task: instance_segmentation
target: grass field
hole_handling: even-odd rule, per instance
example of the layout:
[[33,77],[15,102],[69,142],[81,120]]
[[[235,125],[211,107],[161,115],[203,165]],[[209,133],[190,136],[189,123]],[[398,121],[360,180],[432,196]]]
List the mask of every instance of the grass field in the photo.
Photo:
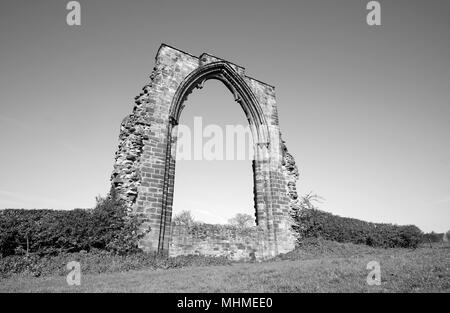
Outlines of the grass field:
[[[256,263],[237,263],[226,266],[189,267],[179,269],[157,270],[144,270],[115,273],[82,275],[81,286],[68,286],[64,276],[36,277],[18,276],[0,280],[0,292],[200,292],[204,293],[213,292],[450,292],[450,244],[425,245],[415,250],[405,249],[376,249],[364,246],[323,241],[318,241],[305,245],[290,253],[266,262]],[[366,279],[370,271],[366,267],[371,260],[379,262],[381,269],[381,286],[368,286]]]

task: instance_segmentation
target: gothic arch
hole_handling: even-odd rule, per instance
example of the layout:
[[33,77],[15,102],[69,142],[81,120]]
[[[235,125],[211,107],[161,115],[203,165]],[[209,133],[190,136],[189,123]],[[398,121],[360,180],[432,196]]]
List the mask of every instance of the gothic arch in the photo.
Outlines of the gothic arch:
[[[135,98],[135,104],[132,113],[122,121],[118,147],[112,178],[112,187],[125,202],[131,214],[138,213],[145,216],[144,228],[150,227],[151,230],[141,242],[141,247],[147,251],[169,252],[174,255],[196,253],[217,255],[216,251],[235,259],[249,258],[249,254],[258,260],[294,249],[295,239],[292,232],[291,211],[298,205],[295,184],[298,177],[298,172],[292,157],[287,151],[279,127],[274,87],[245,75],[245,69],[235,64],[205,53],[198,57],[163,44],[158,51],[150,82],[143,87],[143,92]],[[183,231],[172,225],[172,207],[174,190],[176,134],[173,134],[173,127],[177,125],[187,97],[195,88],[202,88],[205,80],[216,79],[224,83],[241,106],[248,119],[253,138],[255,152],[253,161],[255,213],[257,226],[248,237],[240,235],[225,233],[220,234],[222,244],[205,239],[192,238],[192,233]],[[191,240],[190,244],[186,245],[186,240]],[[204,250],[204,246],[212,249]]]
[[185,106],[184,103],[191,92],[196,88],[202,89],[205,82],[210,79],[215,79],[221,81],[229,90],[233,94],[235,101],[239,103],[244,112],[251,127],[254,143],[270,143],[268,125],[265,117],[256,97],[242,78],[229,64],[223,61],[216,61],[202,66],[191,72],[184,80],[176,91],[171,104],[170,115],[171,120],[172,119],[178,124],[180,115]]

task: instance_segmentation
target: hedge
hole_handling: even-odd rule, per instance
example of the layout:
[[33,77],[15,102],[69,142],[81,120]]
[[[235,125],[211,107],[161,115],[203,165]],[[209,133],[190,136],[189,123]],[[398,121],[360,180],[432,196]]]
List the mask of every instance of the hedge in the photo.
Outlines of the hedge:
[[89,251],[95,248],[121,254],[131,253],[138,250],[137,242],[145,233],[139,231],[140,220],[138,216],[127,217],[125,206],[112,196],[105,199],[98,199],[97,206],[93,209],[78,209],[66,211],[62,210],[34,210],[12,209],[0,210],[0,256],[19,255],[33,253],[41,256],[46,255],[53,255],[70,252]]
[[[138,215],[128,215],[124,205],[113,194],[105,199],[99,199],[96,208],[87,210],[77,209],[68,211],[56,210],[30,210],[12,209],[0,210],[0,257],[16,255],[32,254],[40,256],[89,251],[93,249],[102,250],[118,254],[131,254],[139,251],[138,242],[147,231],[140,230],[140,225],[145,219]],[[376,224],[355,219],[342,217],[326,212],[315,209],[310,202],[311,197],[305,199],[300,208],[294,211],[295,227],[299,242],[305,238],[318,237],[339,242],[348,242],[376,247],[416,247],[421,241],[424,234],[414,225],[401,226],[389,224]]]
[[425,233],[423,237],[422,242],[427,243],[431,242],[434,243],[439,243],[444,241],[444,239],[445,233],[438,233],[433,232],[429,233]]
[[305,238],[318,237],[339,242],[346,242],[358,244],[365,244],[373,247],[396,248],[394,247],[411,248],[416,248],[421,241],[423,234],[419,228],[413,225],[402,226],[390,224],[372,223],[352,218],[348,218],[339,216],[313,208],[303,208],[297,210],[294,214],[295,223],[294,228],[298,236],[299,243]]

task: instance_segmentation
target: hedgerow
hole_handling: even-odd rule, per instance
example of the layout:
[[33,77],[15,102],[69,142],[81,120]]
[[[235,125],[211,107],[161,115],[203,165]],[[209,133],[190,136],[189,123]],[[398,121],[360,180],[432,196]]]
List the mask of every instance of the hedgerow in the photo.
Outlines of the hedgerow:
[[92,249],[98,249],[120,254],[126,254],[138,251],[138,240],[146,233],[139,230],[143,219],[137,215],[128,215],[123,203],[113,195],[104,199],[98,198],[96,207],[92,209],[77,209],[68,211],[60,210],[32,210],[12,209],[0,210],[0,256],[20,255],[32,253],[39,256],[54,255],[71,252],[88,251]]
[[436,243],[443,242],[445,237],[445,233],[438,233],[433,232],[429,233],[426,233],[423,235],[422,242],[427,243],[431,243],[429,242]]
[[390,224],[368,222],[352,218],[343,217],[319,210],[311,203],[316,197],[309,195],[302,198],[299,208],[295,210],[293,215],[295,222],[294,229],[300,243],[304,238],[319,237],[329,240],[340,242],[345,242],[359,244],[365,244],[373,247],[396,248],[394,247],[411,248],[416,248],[421,241],[423,234],[419,228],[413,225],[402,226]]

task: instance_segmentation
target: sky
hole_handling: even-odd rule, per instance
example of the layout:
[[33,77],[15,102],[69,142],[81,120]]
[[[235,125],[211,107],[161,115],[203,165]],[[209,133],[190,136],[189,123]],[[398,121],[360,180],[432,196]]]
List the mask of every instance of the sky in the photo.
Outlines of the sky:
[[[449,1],[399,0],[381,2],[381,26],[366,25],[366,0],[250,1],[137,1],[99,0],[81,1],[81,26],[67,26],[67,1],[55,0],[0,0],[0,208],[44,208],[65,209],[93,207],[96,196],[107,194],[118,139],[120,121],[132,110],[134,98],[148,81],[159,45],[165,43],[197,56],[206,52],[245,67],[248,75],[275,86],[281,130],[289,150],[296,160],[300,173],[298,188],[300,195],[311,191],[324,198],[319,208],[336,214],[377,222],[418,225],[423,231],[443,232],[450,229],[450,76]],[[176,167],[174,211],[189,209],[200,220],[222,223],[238,212],[253,214],[252,171],[248,161],[179,161]],[[208,81],[203,89],[194,91],[180,121],[190,126],[195,116],[202,116],[204,124],[245,124],[244,114],[226,88],[217,81]]]

